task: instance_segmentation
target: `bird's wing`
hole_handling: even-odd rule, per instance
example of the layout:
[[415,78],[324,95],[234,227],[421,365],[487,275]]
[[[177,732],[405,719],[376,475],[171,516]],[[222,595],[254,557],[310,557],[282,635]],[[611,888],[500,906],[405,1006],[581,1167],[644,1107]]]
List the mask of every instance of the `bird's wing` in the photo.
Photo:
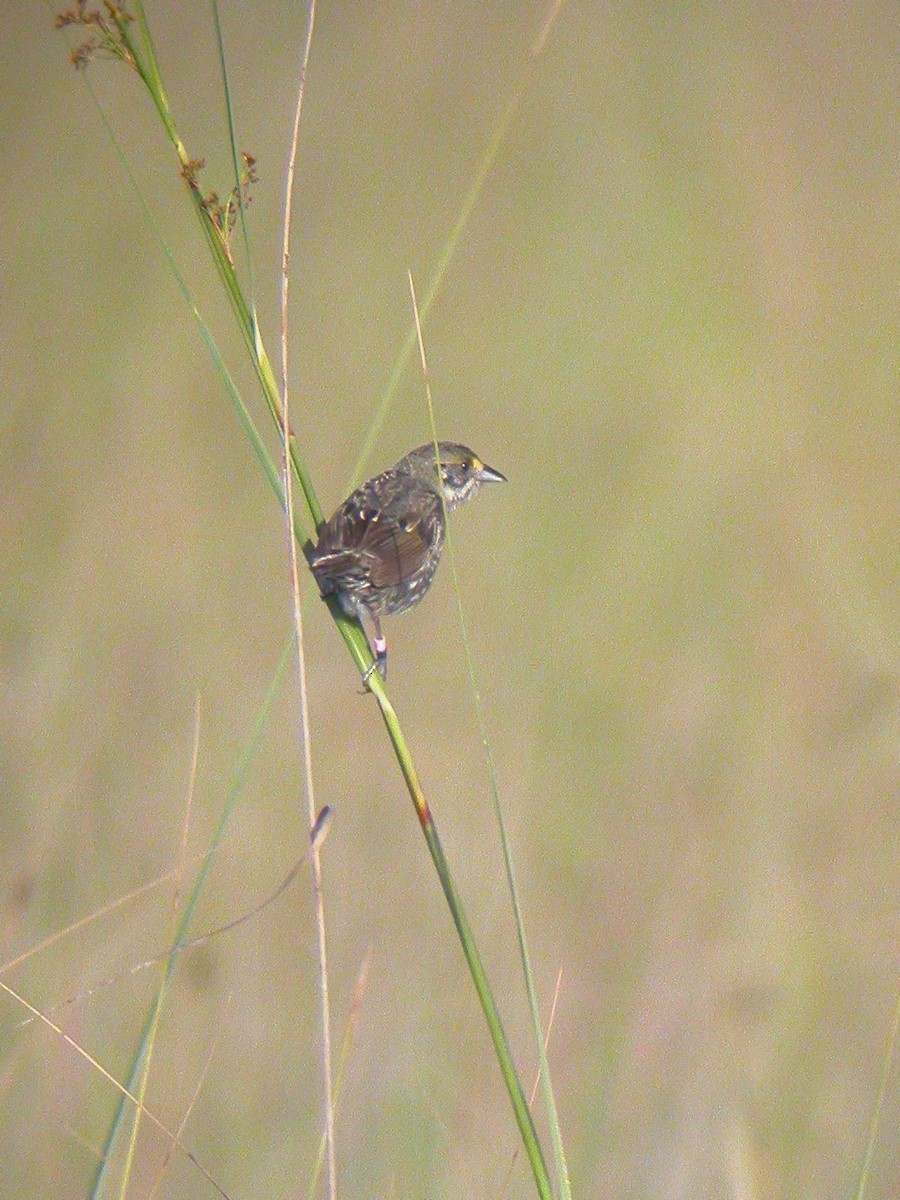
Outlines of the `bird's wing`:
[[433,514],[408,512],[398,514],[393,512],[389,519],[379,515],[367,525],[360,551],[366,558],[372,583],[377,587],[389,587],[401,584],[417,573],[427,558],[432,538],[430,527],[434,519]]
[[387,473],[358,488],[331,518],[314,553],[313,568],[320,580],[339,579],[341,575],[360,576],[376,587],[388,587],[400,585],[416,573],[425,561],[443,520],[439,497],[417,488],[411,495],[405,482]]

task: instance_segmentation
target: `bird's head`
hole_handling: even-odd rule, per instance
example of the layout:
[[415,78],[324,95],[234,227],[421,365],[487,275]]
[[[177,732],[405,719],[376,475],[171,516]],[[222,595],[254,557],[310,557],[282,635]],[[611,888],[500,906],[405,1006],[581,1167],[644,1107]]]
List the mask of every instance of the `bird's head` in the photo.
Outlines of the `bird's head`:
[[451,510],[475,494],[483,483],[494,482],[505,482],[506,478],[502,473],[487,465],[470,449],[462,444],[442,441],[437,444],[438,455],[436,467],[435,446],[430,443],[413,450],[397,465],[398,469],[407,470],[440,493],[448,510]]

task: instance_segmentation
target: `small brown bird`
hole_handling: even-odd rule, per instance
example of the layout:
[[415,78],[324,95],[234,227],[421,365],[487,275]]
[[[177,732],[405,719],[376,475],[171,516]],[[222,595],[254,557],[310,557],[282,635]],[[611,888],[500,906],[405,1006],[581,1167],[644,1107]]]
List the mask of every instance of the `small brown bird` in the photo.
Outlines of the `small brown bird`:
[[414,449],[392,467],[355,489],[320,530],[318,544],[308,553],[309,563],[323,596],[334,593],[345,613],[360,620],[370,616],[374,626],[374,663],[363,676],[367,680],[375,666],[384,678],[386,671],[387,649],[379,618],[407,611],[423,597],[434,577],[445,538],[445,514],[475,494],[483,483],[505,481],[505,475],[483,463],[470,449],[458,443],[438,442],[439,461],[437,465],[433,443]]

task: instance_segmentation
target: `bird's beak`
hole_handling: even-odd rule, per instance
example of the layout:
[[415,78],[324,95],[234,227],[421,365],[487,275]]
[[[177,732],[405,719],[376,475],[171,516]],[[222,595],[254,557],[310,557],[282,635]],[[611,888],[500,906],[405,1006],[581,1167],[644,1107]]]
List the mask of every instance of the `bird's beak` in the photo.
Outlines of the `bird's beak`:
[[480,483],[493,482],[506,482],[508,478],[500,472],[491,467],[484,464],[479,461],[477,465],[477,470],[476,477]]

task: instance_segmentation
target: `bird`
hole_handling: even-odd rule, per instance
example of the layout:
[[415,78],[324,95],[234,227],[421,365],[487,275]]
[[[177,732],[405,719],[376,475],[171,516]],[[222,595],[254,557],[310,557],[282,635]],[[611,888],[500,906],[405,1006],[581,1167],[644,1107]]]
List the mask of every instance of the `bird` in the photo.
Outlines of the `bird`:
[[405,612],[421,600],[434,579],[446,535],[446,514],[474,496],[483,484],[508,481],[502,473],[484,463],[471,449],[457,442],[443,441],[414,448],[394,465],[356,488],[318,530],[318,541],[308,552],[308,561],[323,598],[333,594],[346,614],[359,620],[370,619],[373,625],[373,661],[362,677],[366,684],[375,668],[384,679],[387,667],[387,645],[380,618]]

